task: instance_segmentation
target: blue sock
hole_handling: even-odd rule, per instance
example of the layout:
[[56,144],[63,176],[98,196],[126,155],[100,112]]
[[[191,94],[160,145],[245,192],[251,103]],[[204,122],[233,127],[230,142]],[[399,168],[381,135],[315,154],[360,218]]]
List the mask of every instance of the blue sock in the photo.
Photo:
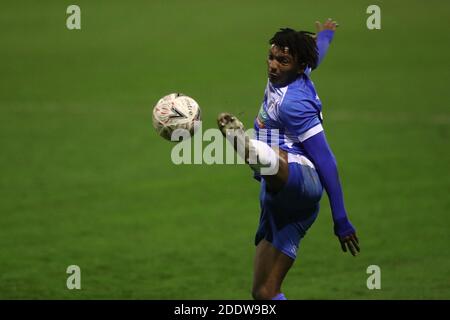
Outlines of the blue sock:
[[283,295],[285,294],[281,293],[277,295],[270,300],[287,300],[287,298]]

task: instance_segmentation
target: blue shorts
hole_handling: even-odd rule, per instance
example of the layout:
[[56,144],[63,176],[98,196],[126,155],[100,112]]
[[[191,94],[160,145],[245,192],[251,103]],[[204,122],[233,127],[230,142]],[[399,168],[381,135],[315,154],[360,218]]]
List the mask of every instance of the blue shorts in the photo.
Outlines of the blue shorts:
[[294,162],[290,162],[288,180],[281,190],[275,194],[267,191],[264,178],[261,179],[261,187],[260,198],[261,212],[259,226],[255,238],[255,246],[263,239],[271,242],[274,247],[295,260],[300,241],[314,222],[319,212],[319,202],[323,192],[323,188],[316,170],[310,166]]

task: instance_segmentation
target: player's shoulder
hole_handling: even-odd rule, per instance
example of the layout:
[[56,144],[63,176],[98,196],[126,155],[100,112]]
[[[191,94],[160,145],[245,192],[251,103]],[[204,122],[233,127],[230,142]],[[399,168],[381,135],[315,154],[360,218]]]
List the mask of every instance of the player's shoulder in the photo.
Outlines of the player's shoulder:
[[314,98],[312,96],[310,91],[304,83],[302,79],[296,81],[289,85],[282,103],[282,111],[297,112],[308,112],[316,110],[316,108],[314,105]]

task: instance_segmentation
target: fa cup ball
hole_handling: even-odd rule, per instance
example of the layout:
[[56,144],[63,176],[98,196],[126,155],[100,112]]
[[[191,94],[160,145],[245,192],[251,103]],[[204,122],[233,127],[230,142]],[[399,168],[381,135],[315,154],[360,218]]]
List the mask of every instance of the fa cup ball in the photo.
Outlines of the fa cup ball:
[[188,131],[191,137],[194,133],[195,127],[195,122],[201,120],[201,110],[197,102],[192,98],[180,93],[172,93],[160,99],[153,108],[152,121],[155,129],[160,136],[167,140],[171,140],[172,133],[177,129],[182,129]]

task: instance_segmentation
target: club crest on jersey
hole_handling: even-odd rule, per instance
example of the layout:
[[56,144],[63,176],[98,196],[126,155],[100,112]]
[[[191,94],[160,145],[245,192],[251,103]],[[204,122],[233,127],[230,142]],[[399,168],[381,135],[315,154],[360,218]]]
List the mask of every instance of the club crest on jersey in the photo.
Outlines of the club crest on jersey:
[[265,110],[263,105],[262,104],[260,110],[256,119],[257,124],[259,128],[265,128],[265,122],[268,118],[268,116]]

